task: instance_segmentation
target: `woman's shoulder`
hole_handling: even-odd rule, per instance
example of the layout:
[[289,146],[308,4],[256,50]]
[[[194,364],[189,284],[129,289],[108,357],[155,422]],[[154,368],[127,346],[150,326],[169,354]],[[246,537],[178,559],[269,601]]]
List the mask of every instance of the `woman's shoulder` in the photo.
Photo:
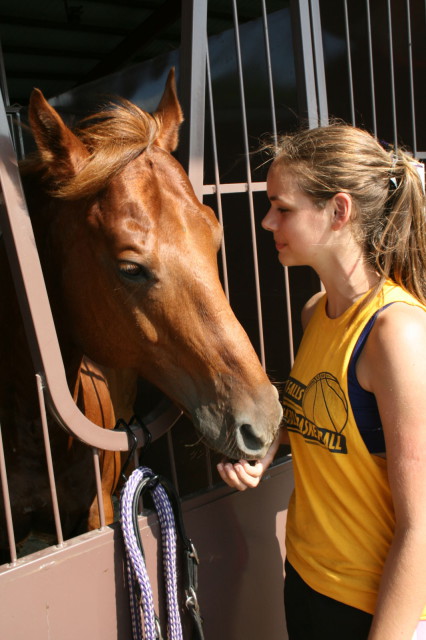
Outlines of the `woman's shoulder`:
[[421,306],[401,301],[396,301],[385,308],[378,314],[372,334],[376,339],[385,341],[392,337],[397,342],[400,340],[412,342],[419,338],[419,334],[423,336],[426,331],[426,309]]
[[325,295],[325,291],[320,291],[313,295],[305,304],[302,310],[301,315],[301,319],[303,330],[305,329],[314,312],[317,307],[319,302]]
[[426,348],[426,310],[422,307],[400,302],[395,302],[382,310],[377,316],[373,327],[366,343],[364,360],[370,370],[383,363],[387,369],[402,366],[408,366],[409,362],[414,362],[419,357],[423,359]]
[[424,354],[426,350],[426,310],[422,307],[402,302],[395,302],[382,310],[378,315],[359,359],[357,367],[357,375],[360,385],[366,390],[376,394],[384,389],[393,390],[400,384],[401,376],[408,380],[413,375],[417,377],[417,381],[425,379],[424,360]]

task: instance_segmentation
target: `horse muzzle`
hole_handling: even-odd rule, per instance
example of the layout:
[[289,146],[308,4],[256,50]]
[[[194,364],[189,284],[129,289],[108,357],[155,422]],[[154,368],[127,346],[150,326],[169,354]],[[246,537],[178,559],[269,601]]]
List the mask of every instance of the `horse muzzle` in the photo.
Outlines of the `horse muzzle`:
[[261,394],[256,403],[256,398],[239,398],[237,407],[218,405],[205,405],[198,407],[192,415],[194,425],[208,446],[231,459],[260,459],[264,457],[276,436],[282,419],[282,409],[276,389],[271,384],[271,389],[265,395]]

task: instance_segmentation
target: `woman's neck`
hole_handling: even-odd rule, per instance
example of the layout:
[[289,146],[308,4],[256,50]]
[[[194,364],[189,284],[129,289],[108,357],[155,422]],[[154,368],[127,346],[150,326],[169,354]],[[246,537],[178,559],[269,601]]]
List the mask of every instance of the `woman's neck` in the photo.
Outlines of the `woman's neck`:
[[327,294],[327,313],[330,318],[337,318],[373,287],[379,283],[379,275],[365,261],[361,256],[332,265],[331,269],[325,270],[323,274],[318,274],[325,289]]

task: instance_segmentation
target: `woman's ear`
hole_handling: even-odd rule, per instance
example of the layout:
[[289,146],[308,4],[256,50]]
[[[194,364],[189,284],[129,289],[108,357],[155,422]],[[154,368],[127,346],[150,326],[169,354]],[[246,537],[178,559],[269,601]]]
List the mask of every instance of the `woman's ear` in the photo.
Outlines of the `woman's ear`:
[[331,203],[334,208],[334,211],[332,225],[332,229],[337,231],[342,229],[347,224],[350,219],[352,210],[352,199],[350,195],[346,193],[337,193],[332,199]]

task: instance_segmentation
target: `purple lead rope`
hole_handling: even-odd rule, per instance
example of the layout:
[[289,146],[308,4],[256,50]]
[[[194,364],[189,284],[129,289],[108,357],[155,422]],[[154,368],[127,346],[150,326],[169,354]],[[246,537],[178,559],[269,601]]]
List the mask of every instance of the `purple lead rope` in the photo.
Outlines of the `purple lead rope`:
[[[158,640],[161,636],[158,622],[156,618],[152,591],[142,551],[135,533],[133,523],[133,502],[135,494],[140,484],[150,478],[155,478],[152,470],[146,467],[139,467],[130,476],[121,493],[120,504],[121,526],[125,543],[131,612],[133,640],[142,640],[144,631],[146,640]],[[182,628],[177,597],[176,540],[176,530],[174,516],[166,490],[158,483],[151,492],[160,525],[162,541],[164,576],[165,580],[167,609],[168,635],[168,640],[183,640]],[[137,584],[140,590],[140,605],[137,596]]]

